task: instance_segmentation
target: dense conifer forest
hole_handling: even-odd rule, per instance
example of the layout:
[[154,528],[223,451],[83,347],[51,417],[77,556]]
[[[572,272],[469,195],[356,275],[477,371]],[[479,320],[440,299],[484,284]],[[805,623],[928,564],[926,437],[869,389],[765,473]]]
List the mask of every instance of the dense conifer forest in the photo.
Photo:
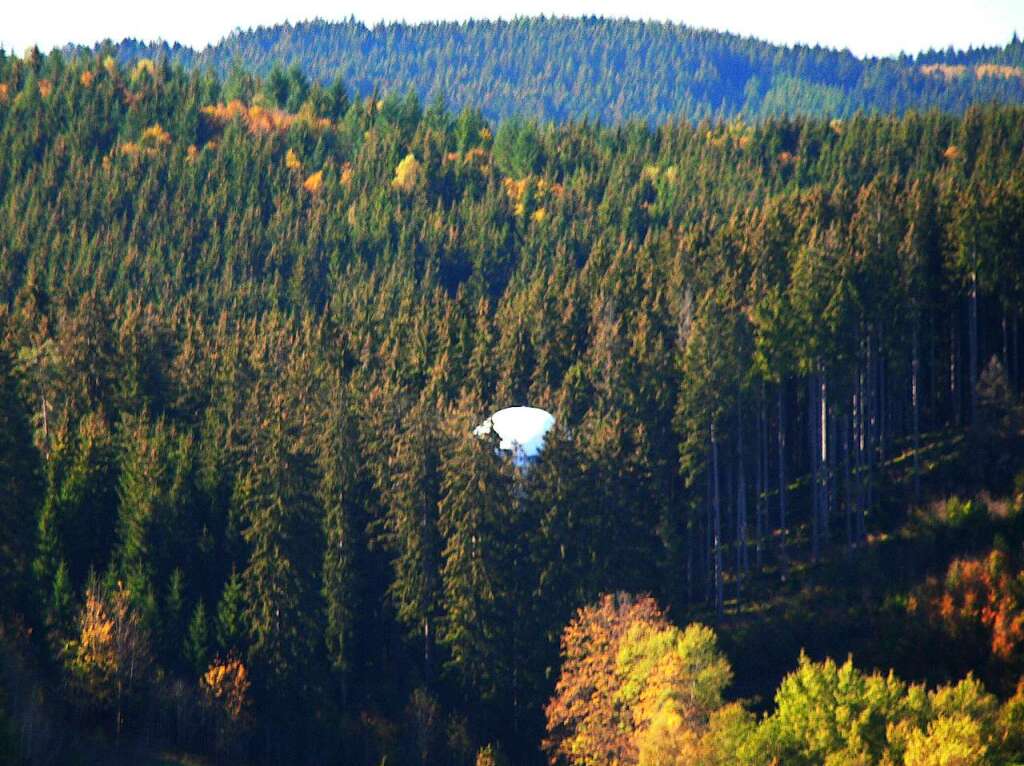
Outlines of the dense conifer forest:
[[[28,54],[0,57],[0,752],[15,763],[576,764],[1009,764],[1024,758],[1024,478],[1020,320],[1024,282],[1024,108],[1010,104],[888,115],[624,123],[489,121],[478,107],[454,110],[404,91],[366,94],[340,77],[323,84],[297,71],[218,76],[160,59]],[[557,417],[538,460],[524,467],[473,428],[500,406],[543,406]]]
[[421,24],[390,23],[368,27],[354,20],[339,22],[314,21],[238,31],[202,51],[171,44],[123,40],[114,51],[123,62],[166,56],[189,67],[212,68],[224,78],[236,69],[280,77],[293,65],[311,79],[326,84],[339,77],[360,97],[372,96],[376,87],[386,92],[414,91],[425,102],[441,94],[456,108],[480,109],[489,120],[518,116],[557,121],[589,119],[611,125],[635,118],[656,125],[681,118],[692,120],[804,115],[848,117],[859,111],[889,113],[936,108],[959,113],[973,103],[1024,103],[1024,47],[1016,36],[1004,47],[935,51],[912,56],[861,59],[847,51],[805,46],[788,47],[678,24],[595,18],[541,18],[494,21],[444,22]]

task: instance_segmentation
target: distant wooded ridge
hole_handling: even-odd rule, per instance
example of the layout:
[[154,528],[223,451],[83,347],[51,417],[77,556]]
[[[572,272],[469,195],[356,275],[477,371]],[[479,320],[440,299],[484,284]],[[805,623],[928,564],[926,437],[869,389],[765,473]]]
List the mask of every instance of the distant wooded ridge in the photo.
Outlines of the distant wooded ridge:
[[211,68],[224,77],[234,68],[267,74],[275,67],[299,67],[306,76],[325,83],[340,78],[353,93],[414,91],[423,101],[443,96],[450,108],[477,107],[491,120],[515,115],[555,121],[590,119],[612,124],[636,119],[656,123],[677,119],[753,119],[781,115],[848,116],[856,112],[889,113],[934,109],[958,114],[972,104],[987,102],[1024,103],[1024,47],[1015,34],[1007,46],[938,51],[891,58],[859,58],[848,51],[806,46],[780,46],[755,39],[673,23],[594,18],[538,18],[508,20],[366,25],[353,19],[337,22],[319,20],[238,31],[202,50],[166,43],[143,43],[132,39],[95,46],[97,52],[112,46],[119,60],[165,56],[190,68]]

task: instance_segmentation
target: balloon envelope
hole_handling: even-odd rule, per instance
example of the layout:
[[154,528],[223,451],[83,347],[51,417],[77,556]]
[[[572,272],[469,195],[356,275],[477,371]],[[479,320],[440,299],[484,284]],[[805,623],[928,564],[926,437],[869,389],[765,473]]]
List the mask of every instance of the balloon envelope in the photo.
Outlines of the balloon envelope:
[[531,407],[509,407],[496,412],[473,431],[475,435],[480,436],[495,432],[500,440],[499,449],[511,451],[518,457],[527,460],[534,458],[543,448],[545,436],[555,423],[555,418],[545,410]]

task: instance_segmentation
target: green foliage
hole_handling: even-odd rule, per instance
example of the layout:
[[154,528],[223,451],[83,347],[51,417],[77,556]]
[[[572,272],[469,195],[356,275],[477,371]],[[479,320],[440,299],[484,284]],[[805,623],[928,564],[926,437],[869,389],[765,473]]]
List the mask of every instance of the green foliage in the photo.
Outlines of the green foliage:
[[[243,86],[238,63],[264,74],[273,87],[263,86],[272,104],[292,107],[305,84],[294,76],[298,66],[313,80],[328,83],[340,73],[366,97],[376,88],[389,92],[413,88],[422,101],[441,93],[457,108],[482,108],[488,117],[503,120],[518,114],[548,120],[598,119],[605,123],[623,123],[631,119],[662,123],[681,115],[690,120],[741,115],[752,118],[798,114],[844,116],[867,112],[963,108],[994,99],[1022,101],[1024,86],[1013,68],[1008,76],[984,76],[983,64],[1024,66],[1024,47],[1017,39],[1002,47],[982,47],[964,51],[940,50],[891,59],[861,59],[846,51],[804,46],[782,47],[753,39],[666,22],[644,22],[592,17],[572,18],[518,18],[508,21],[442,22],[369,26],[355,20],[302,22],[235,32],[205,51],[125,39],[116,49],[123,62],[146,56],[156,60],[164,56],[198,70],[209,66],[228,77],[228,97],[251,97],[254,85]],[[944,77],[940,66],[965,66],[964,77]]]
[[189,666],[198,677],[208,668],[210,657],[209,628],[204,602],[198,601],[190,619],[182,650],[185,659]]
[[224,653],[239,650],[247,644],[246,628],[243,617],[244,605],[244,595],[242,578],[238,573],[232,572],[224,587],[217,609],[216,634],[217,644]]
[[872,763],[877,763],[887,746],[887,726],[892,722],[922,714],[918,708],[925,702],[918,690],[909,689],[893,675],[865,675],[854,667],[851,658],[840,666],[830,659],[816,664],[802,654],[798,669],[784,680],[776,695],[776,710],[765,722],[767,744],[786,763],[803,764],[823,763],[830,755],[842,752],[848,757],[864,756]]
[[494,139],[494,156],[495,162],[503,173],[517,180],[538,171],[541,159],[541,149],[537,134],[536,124],[512,117],[502,122]]
[[[290,65],[266,81],[237,68],[224,83],[161,60],[121,65],[101,57],[3,57],[0,70],[0,482],[3,630],[30,637],[42,667],[63,667],[45,653],[75,637],[71,618],[83,594],[118,594],[154,661],[124,736],[141,737],[164,720],[168,744],[233,743],[224,760],[359,762],[386,753],[469,762],[482,743],[494,742],[517,763],[534,759],[564,624],[602,592],[652,593],[673,617],[711,619],[710,605],[749,625],[758,588],[770,581],[783,611],[794,588],[833,571],[853,588],[891,550],[911,445],[927,492],[933,463],[968,430],[1006,458],[992,492],[1008,491],[1017,453],[1012,415],[1019,387],[1020,211],[1024,209],[1024,124],[1019,107],[993,105],[952,114],[661,124],[487,122],[501,98],[452,113],[405,87],[367,97],[363,80],[325,87]],[[645,758],[751,763],[767,752],[743,709],[719,705],[725,678],[707,635],[691,646],[664,626],[636,639],[624,666],[630,704],[644,708]],[[879,722],[889,714],[879,680],[807,669],[858,712],[850,721],[789,681],[780,719],[793,758],[869,761],[897,742]],[[472,431],[490,412],[516,403],[545,406],[558,421],[538,459],[521,466]],[[950,535],[930,535],[904,561],[906,578],[943,565],[929,544],[982,545],[1006,504],[994,494],[986,513],[953,509]],[[900,671],[955,677],[964,671],[936,645],[897,641],[877,652]],[[205,659],[246,698],[227,715],[212,686],[193,683]],[[989,758],[997,751],[988,712],[951,702],[946,718],[969,715]],[[977,317],[968,322],[964,256],[977,238]],[[1000,357],[980,375],[976,419],[969,405],[972,337],[981,358]],[[923,712],[898,744],[952,733]],[[109,709],[70,707],[75,731],[97,730]],[[44,701],[70,696],[70,669],[47,680]],[[590,719],[617,722],[617,696],[604,687],[604,708]],[[995,665],[977,672],[1002,693],[1013,686]],[[1017,520],[1004,515],[1006,549],[1018,544]],[[710,87],[728,68],[706,65],[700,79]],[[765,77],[741,97],[756,99],[772,87]],[[757,694],[778,664],[747,681]],[[613,729],[615,752],[640,753]],[[1002,625],[1009,657],[1020,629]],[[811,536],[818,544],[818,565],[806,567]],[[997,465],[974,459],[981,480]],[[643,699],[647,685],[676,691]],[[441,718],[453,744],[442,754]],[[615,680],[619,651],[604,660]],[[956,475],[953,492],[976,494]],[[1010,100],[1016,80],[995,88]]]

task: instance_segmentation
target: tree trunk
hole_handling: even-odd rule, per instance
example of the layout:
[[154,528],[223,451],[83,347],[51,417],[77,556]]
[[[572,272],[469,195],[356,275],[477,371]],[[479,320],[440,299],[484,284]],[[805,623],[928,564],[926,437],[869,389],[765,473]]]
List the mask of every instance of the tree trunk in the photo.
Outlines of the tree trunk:
[[950,353],[949,376],[949,384],[950,406],[953,418],[954,425],[959,426],[961,423],[961,407],[960,394],[958,388],[958,376],[957,372],[958,368],[957,362],[958,358],[958,340],[957,323],[955,319],[951,319],[950,330]]
[[781,380],[778,385],[777,396],[778,421],[777,426],[778,464],[779,525],[779,547],[780,565],[785,568],[787,553],[786,549],[787,541],[787,512],[786,503],[787,487],[785,471],[786,443],[786,428],[784,384]]
[[755,514],[755,534],[756,538],[755,557],[755,564],[759,571],[763,565],[763,554],[765,527],[764,516],[766,501],[767,469],[767,449],[764,394],[764,385],[762,381],[759,394],[758,433],[758,452],[756,486],[757,499]]
[[711,439],[713,511],[714,512],[713,525],[715,610],[717,616],[722,616],[724,606],[723,591],[723,578],[721,532],[721,508],[720,503],[717,436],[714,424],[710,428]]
[[857,468],[858,477],[854,537],[856,546],[860,545],[864,536],[864,515],[866,511],[869,478],[868,474],[870,442],[869,436],[870,386],[870,339],[866,343],[869,351],[865,365],[858,374],[858,383]]
[[705,545],[703,553],[702,568],[705,574],[705,604],[713,604],[715,580],[714,576],[713,551],[714,538],[713,533],[714,525],[713,521],[715,501],[714,476],[710,466],[706,472],[707,480],[707,509],[705,521],[704,536]]
[[739,592],[743,575],[748,569],[747,529],[747,495],[744,459],[744,438],[741,399],[737,396],[736,410],[737,430],[737,441],[736,458],[737,464],[736,484],[737,566],[737,592]]
[[878,457],[880,465],[884,466],[886,459],[887,414],[886,377],[886,361],[883,330],[880,324],[878,332],[878,347],[876,357],[878,370],[877,377],[878,390],[876,400],[877,416],[878,420],[877,433]]
[[845,528],[847,549],[853,549],[853,510],[851,486],[852,481],[850,459],[851,440],[855,431],[856,405],[856,393],[851,398],[851,408],[849,417],[843,417],[842,451],[843,455],[843,482],[845,513]]
[[827,551],[831,542],[830,526],[834,508],[837,502],[836,493],[836,472],[835,468],[836,446],[835,408],[829,402],[827,377],[823,377],[821,389],[822,393],[822,426],[825,432],[822,441],[824,474],[823,478],[825,502],[823,508],[822,530],[823,536],[823,547]]
[[819,558],[820,534],[820,496],[819,457],[820,453],[819,420],[819,388],[815,379],[815,374],[810,374],[807,380],[807,417],[808,439],[808,456],[809,460],[808,471],[809,487],[811,491],[811,555],[812,561],[817,562]]
[[978,373],[978,301],[977,278],[976,272],[972,271],[969,298],[969,368],[970,376],[969,380],[970,386],[969,398],[970,406],[969,416],[971,425],[974,425],[976,418]]
[[1007,311],[1003,306],[1001,319],[1002,341],[1002,356],[1003,364],[1009,377],[1011,370],[1009,356],[1008,327]]
[[863,516],[873,504],[873,488],[872,484],[877,456],[878,410],[878,381],[877,354],[874,347],[872,333],[868,332],[868,350],[867,383],[865,388],[866,396],[865,426],[866,446],[865,495],[865,500],[861,507],[861,521],[862,527],[859,531],[859,542],[863,542]]
[[1012,340],[1014,367],[1013,376],[1012,380],[1015,381],[1014,388],[1015,392],[1020,393],[1021,371],[1020,367],[1019,344],[1019,309],[1015,308],[1013,314]]
[[918,323],[915,318],[913,329],[912,344],[911,387],[913,434],[913,488],[915,505],[920,503],[920,415],[919,392],[919,340]]
[[686,542],[686,571],[687,593],[687,605],[693,604],[694,579],[693,576],[693,551],[695,542],[693,513],[687,513],[686,530],[687,539]]

